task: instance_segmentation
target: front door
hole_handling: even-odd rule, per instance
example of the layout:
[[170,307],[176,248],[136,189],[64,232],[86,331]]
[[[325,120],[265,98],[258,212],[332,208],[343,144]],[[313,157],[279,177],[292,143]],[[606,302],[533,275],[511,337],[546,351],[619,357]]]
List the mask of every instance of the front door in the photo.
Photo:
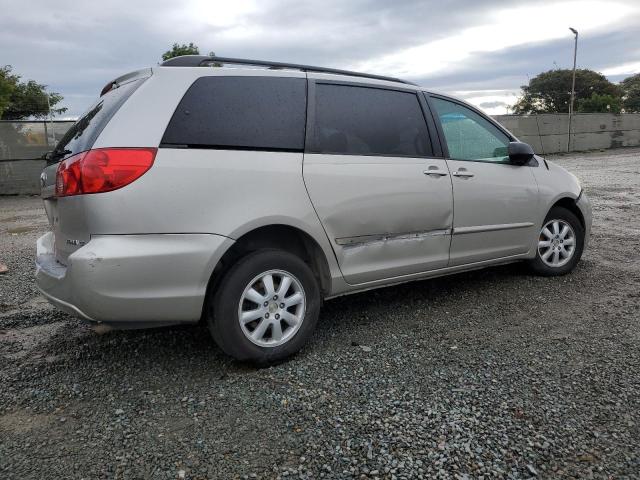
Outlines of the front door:
[[345,280],[353,285],[447,267],[452,221],[452,185],[445,159],[434,156],[423,109],[427,104],[413,91],[334,83],[319,80],[311,84],[309,92],[309,120],[307,136],[307,149],[304,159],[304,178],[310,197],[332,245]]
[[537,214],[538,188],[532,172],[533,165],[518,166],[509,163],[507,148],[511,138],[484,116],[463,104],[441,97],[432,97],[431,101],[437,114],[448,149],[448,165],[452,175],[454,198],[454,217],[449,266],[454,266],[507,257],[527,253],[538,231]]

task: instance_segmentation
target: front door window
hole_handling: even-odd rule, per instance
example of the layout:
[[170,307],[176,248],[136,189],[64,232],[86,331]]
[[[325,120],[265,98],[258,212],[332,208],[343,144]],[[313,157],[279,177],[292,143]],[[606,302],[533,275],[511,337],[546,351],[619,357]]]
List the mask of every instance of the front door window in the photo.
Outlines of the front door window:
[[439,117],[449,151],[449,158],[457,160],[465,160],[486,161],[502,163],[508,163],[508,155],[507,151],[510,140],[508,136],[490,122],[472,110],[457,103],[434,97],[432,100]]

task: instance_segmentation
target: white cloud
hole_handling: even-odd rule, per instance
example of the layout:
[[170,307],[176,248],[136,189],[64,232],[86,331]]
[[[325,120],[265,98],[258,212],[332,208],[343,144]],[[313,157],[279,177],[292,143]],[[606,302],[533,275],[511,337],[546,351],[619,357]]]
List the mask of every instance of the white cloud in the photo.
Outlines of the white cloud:
[[573,54],[570,26],[580,29],[579,66],[586,68],[601,68],[609,76],[640,71],[640,0],[411,0],[392,2],[385,0],[182,0],[107,0],[101,3],[72,0],[29,0],[29,8],[18,0],[0,0],[0,42],[2,54],[0,65],[9,64],[25,79],[35,79],[62,95],[71,116],[84,111],[107,81],[131,70],[157,64],[162,53],[174,43],[195,42],[204,54],[212,50],[220,55],[275,60],[368,71],[407,78],[442,91],[456,94],[494,113],[504,113],[500,102],[513,104],[512,92],[527,81],[527,77],[552,68],[554,59],[567,67]]
[[635,74],[640,72],[640,61],[625,63],[621,65],[606,68],[600,71],[606,76],[627,75]]
[[451,94],[468,102],[476,106],[485,112],[490,115],[509,114],[511,106],[518,100],[519,91],[515,90],[473,90],[471,91],[457,91],[451,92]]
[[256,2],[251,0],[218,1],[206,0],[195,0],[186,6],[187,12],[195,19],[206,24],[218,27],[236,27],[239,23],[243,23],[248,15],[258,11],[258,6]]
[[570,38],[569,25],[577,28],[581,34],[593,32],[632,15],[640,13],[640,6],[633,7],[627,4],[599,0],[573,1],[490,11],[485,17],[476,21],[481,25],[468,28],[447,37],[428,43],[399,51],[363,62],[356,67],[365,71],[393,71],[408,77],[426,77],[462,64],[475,53],[495,52],[520,45],[553,40],[565,37]]

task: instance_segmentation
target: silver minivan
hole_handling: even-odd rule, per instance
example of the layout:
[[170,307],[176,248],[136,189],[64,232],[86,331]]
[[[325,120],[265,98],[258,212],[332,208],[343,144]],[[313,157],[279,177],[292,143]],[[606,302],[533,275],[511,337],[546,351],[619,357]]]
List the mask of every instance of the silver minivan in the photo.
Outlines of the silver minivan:
[[130,73],[109,83],[96,101],[51,152],[41,178],[42,195],[52,230],[37,241],[37,285],[52,304],[85,320],[117,328],[135,328],[205,321],[219,347],[237,359],[265,363],[276,362],[298,351],[312,334],[324,299],[369,289],[517,261],[526,261],[536,273],[549,276],[570,273],[581,257],[591,229],[591,205],[574,175],[534,154],[533,150],[473,106],[398,79],[302,65],[202,56],[172,58],[159,66]]

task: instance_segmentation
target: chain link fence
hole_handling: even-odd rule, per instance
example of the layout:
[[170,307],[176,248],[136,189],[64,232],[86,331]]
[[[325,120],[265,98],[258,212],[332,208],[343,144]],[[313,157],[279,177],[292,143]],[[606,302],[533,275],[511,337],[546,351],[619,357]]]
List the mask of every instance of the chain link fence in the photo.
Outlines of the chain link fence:
[[56,144],[71,126],[75,122],[58,120],[50,121],[6,121],[2,120],[0,123],[0,162],[24,160],[33,160],[38,159],[45,153],[53,149]]
[[40,158],[45,153],[53,149],[56,144],[72,125],[74,121],[49,120],[45,121],[0,121],[0,195],[7,194],[39,194],[39,176],[46,162]]

